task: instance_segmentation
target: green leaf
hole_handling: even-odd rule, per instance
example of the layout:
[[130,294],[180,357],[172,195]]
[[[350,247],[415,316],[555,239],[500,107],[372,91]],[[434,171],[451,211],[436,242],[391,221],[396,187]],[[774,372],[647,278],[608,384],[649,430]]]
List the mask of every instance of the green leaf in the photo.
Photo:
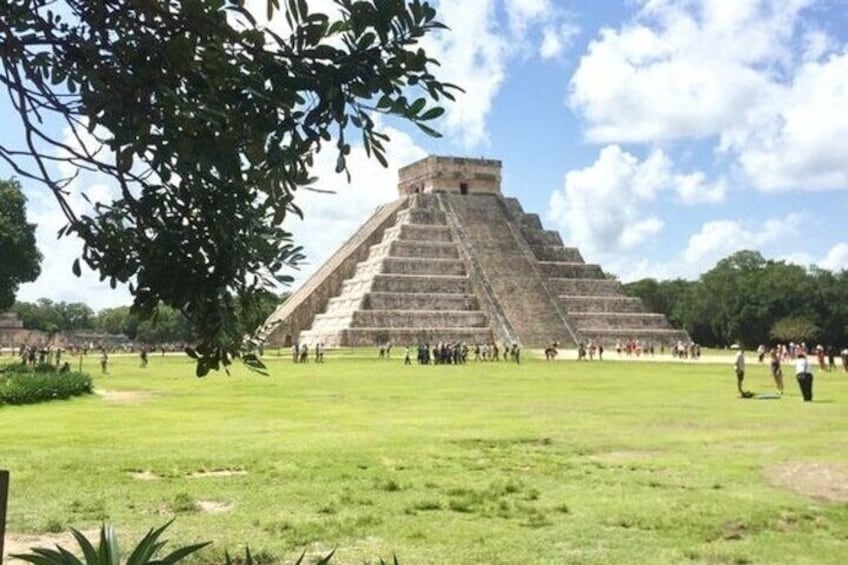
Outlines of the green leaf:
[[80,277],[81,275],[81,269],[80,265],[79,258],[78,258],[73,261],[72,267],[72,271],[75,276]]
[[415,116],[425,107],[426,103],[426,99],[422,97],[417,99],[409,108],[409,113],[411,116]]
[[82,533],[71,527],[71,532],[82,550],[86,563],[90,564],[97,563],[97,552],[92,544]]
[[207,541],[182,547],[177,549],[160,560],[163,565],[171,565],[178,562],[193,553],[211,544],[211,541]]
[[418,118],[419,120],[426,121],[435,119],[441,116],[445,113],[445,108],[441,107],[433,107],[426,112]]

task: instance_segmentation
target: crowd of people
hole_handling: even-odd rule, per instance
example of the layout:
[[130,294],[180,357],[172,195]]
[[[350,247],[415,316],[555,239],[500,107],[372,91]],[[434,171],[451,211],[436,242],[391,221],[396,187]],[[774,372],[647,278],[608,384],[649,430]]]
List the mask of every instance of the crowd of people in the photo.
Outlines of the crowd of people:
[[[782,364],[791,362],[804,402],[810,402],[813,398],[814,364],[809,361],[808,357],[815,356],[820,372],[828,372],[837,370],[836,358],[837,352],[835,347],[826,347],[820,344],[811,349],[803,342],[797,344],[791,342],[787,344],[778,344],[770,348],[760,345],[757,349],[757,358],[759,363],[763,363],[768,355],[769,369],[779,395],[783,394],[784,388]],[[751,392],[743,389],[743,383],[745,375],[745,351],[740,347],[734,361],[734,368],[737,379],[737,388],[740,395],[744,398],[750,398],[756,396]],[[848,373],[848,348],[844,348],[839,352],[843,371]]]
[[[149,354],[155,351],[160,351],[162,356],[168,351],[172,352],[185,350],[185,346],[178,344],[164,344],[157,347],[146,345],[138,346],[127,344],[116,345],[87,343],[82,345],[74,343],[64,345],[66,346],[42,344],[23,344],[12,350],[23,363],[30,366],[45,365],[52,365],[60,372],[69,372],[70,366],[64,356],[78,357],[84,357],[92,353],[98,354],[98,358],[102,373],[108,373],[109,354],[114,353],[139,353],[141,368],[147,368]],[[4,348],[0,347],[0,355],[4,353]]]
[[[310,349],[308,344],[304,343],[303,344],[293,343],[291,350],[292,361],[295,363],[308,363],[310,356]],[[318,342],[314,347],[314,361],[317,363],[324,363],[325,346],[323,342]]]
[[[457,365],[467,363],[470,355],[474,362],[488,362],[513,361],[520,364],[521,351],[520,346],[515,342],[511,346],[504,342],[500,348],[496,342],[475,344],[471,348],[465,342],[439,342],[431,347],[429,343],[422,343],[417,346],[417,362],[422,365]],[[405,347],[404,364],[412,364],[411,347]]]

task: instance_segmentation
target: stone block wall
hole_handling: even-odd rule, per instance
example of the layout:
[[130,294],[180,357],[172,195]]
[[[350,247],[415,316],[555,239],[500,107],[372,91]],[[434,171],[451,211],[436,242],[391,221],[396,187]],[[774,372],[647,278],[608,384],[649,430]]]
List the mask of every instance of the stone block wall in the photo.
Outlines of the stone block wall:
[[399,191],[401,195],[420,194],[438,192],[472,194],[500,194],[501,174],[501,162],[494,160],[435,156],[431,156],[399,169]]

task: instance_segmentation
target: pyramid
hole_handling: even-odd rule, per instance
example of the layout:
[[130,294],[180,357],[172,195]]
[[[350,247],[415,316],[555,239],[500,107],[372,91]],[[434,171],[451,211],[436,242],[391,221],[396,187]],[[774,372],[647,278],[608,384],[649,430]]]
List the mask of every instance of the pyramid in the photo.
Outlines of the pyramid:
[[609,346],[632,338],[659,346],[690,341],[687,332],[671,328],[663,315],[646,312],[640,299],[626,296],[620,283],[606,276],[598,265],[586,263],[577,248],[564,246],[558,232],[544,229],[537,214],[525,213],[518,200],[501,194],[501,161],[431,156],[399,170],[399,198],[380,207],[288,300],[277,308],[259,332],[267,347],[287,347],[294,342],[332,346],[372,346],[390,343],[405,345],[445,342],[486,343],[516,343],[526,347],[546,346],[555,340],[566,346],[592,341]]

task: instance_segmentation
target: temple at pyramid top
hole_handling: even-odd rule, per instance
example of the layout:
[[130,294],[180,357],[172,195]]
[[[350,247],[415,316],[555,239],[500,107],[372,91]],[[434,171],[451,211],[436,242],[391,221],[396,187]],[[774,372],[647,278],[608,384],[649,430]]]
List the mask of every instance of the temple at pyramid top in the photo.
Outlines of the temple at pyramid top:
[[501,161],[432,156],[399,169],[399,198],[379,207],[338,250],[271,315],[258,333],[268,346],[286,346],[296,343],[354,346],[435,344],[440,342],[489,343],[513,343],[532,347],[545,346],[554,341],[570,345],[592,342],[609,347],[622,340],[638,340],[647,346],[690,341],[685,331],[671,328],[663,315],[646,312],[639,298],[627,297],[620,282],[605,275],[599,265],[586,263],[577,248],[564,245],[558,232],[544,229],[537,214],[525,213],[517,199],[504,197],[501,192]]
[[466,194],[501,194],[501,162],[496,160],[435,156],[430,156],[399,169],[399,179],[398,190],[401,196],[422,193],[432,193],[436,192]]

